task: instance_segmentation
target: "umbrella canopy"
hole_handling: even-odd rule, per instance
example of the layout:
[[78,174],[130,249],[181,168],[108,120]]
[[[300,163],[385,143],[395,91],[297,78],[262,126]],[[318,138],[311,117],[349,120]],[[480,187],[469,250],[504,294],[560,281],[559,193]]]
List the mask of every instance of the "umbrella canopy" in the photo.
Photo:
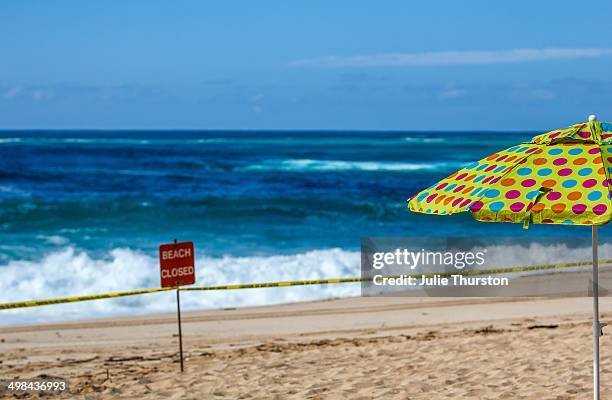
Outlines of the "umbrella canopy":
[[408,208],[412,211],[431,214],[446,215],[469,211],[476,220],[490,222],[522,222],[526,228],[531,223],[583,225],[592,225],[593,265],[592,293],[593,297],[593,399],[599,400],[599,341],[604,324],[599,321],[598,282],[597,225],[607,224],[612,217],[612,203],[610,194],[612,166],[612,124],[595,121],[595,116],[589,116],[589,122],[574,125],[566,129],[556,130],[536,136],[529,142],[520,144],[472,163],[409,199]]
[[472,163],[409,199],[408,207],[412,211],[424,213],[446,215],[469,211],[478,221],[499,222],[562,224],[599,225],[608,223],[612,215],[612,206],[610,193],[612,166],[612,124],[594,121],[574,125],[566,129],[556,130],[536,136],[529,142],[514,146]]

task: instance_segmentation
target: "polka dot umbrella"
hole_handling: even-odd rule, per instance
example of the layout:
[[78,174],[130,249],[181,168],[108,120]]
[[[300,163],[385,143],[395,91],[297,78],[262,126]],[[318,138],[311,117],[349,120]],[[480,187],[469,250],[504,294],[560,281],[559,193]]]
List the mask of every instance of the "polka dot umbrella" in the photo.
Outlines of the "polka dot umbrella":
[[552,131],[535,137],[529,142],[514,146],[472,163],[409,199],[408,207],[411,211],[430,214],[447,215],[469,211],[477,221],[522,223],[526,228],[532,223],[578,225],[591,225],[593,238],[593,286],[594,320],[593,324],[594,378],[594,398],[599,400],[599,338],[603,325],[598,319],[597,225],[607,224],[612,217],[612,203],[609,189],[612,182],[612,123],[597,122],[595,116],[590,116],[588,122],[574,125],[566,129]]

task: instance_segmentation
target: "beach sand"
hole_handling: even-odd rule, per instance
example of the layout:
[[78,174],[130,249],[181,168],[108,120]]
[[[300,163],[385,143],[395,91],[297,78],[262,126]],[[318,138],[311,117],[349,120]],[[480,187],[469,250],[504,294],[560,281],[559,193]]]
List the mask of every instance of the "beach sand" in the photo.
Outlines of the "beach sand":
[[[275,306],[183,313],[185,373],[179,371],[176,314],[168,314],[143,317],[107,319],[43,325],[0,328],[0,378],[60,377],[69,380],[70,392],[62,396],[95,399],[117,398],[178,399],[373,399],[570,399],[591,397],[591,298],[552,299],[448,298],[353,298]],[[607,336],[602,336],[602,398],[612,397],[612,347]],[[603,319],[612,316],[612,298],[602,298],[601,305]]]

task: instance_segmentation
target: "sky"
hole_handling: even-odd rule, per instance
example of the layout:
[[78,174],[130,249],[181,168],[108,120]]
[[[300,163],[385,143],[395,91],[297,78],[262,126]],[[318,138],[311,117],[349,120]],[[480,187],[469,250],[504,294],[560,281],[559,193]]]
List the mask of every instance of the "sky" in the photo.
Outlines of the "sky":
[[612,2],[513,1],[509,2],[473,1],[273,1],[109,1],[104,2],[7,0],[0,3],[0,129],[298,129],[375,130],[547,130],[584,121],[590,113],[597,114],[600,120],[612,120]]

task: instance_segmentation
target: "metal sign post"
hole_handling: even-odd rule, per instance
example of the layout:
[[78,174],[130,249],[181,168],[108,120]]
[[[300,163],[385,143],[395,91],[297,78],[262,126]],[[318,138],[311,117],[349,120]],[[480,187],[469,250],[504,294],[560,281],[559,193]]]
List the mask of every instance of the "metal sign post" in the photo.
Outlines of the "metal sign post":
[[179,345],[180,366],[181,372],[184,372],[184,362],[183,351],[182,330],[180,300],[180,286],[195,284],[194,242],[185,242],[177,243],[176,238],[173,243],[160,245],[159,250],[161,287],[174,287],[176,290],[177,314]]
[[180,288],[177,283],[176,289],[177,311],[178,326],[179,344],[180,362],[180,366],[181,372],[184,372],[183,352],[182,333],[181,319],[180,300]]

